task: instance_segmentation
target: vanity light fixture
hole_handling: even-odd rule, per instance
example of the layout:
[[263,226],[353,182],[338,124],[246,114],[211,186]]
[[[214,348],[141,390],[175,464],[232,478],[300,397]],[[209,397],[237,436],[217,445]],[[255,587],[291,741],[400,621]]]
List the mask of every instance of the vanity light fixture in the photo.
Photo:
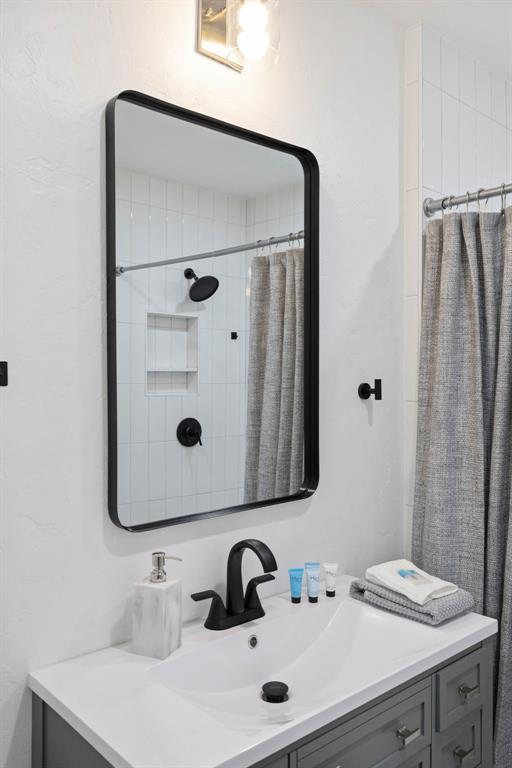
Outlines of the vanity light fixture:
[[279,48],[279,31],[278,20],[279,0],[198,0],[198,28],[197,51],[239,71],[245,68],[256,69],[265,69],[277,61]]
[[245,59],[255,61],[265,56],[270,46],[270,39],[268,29],[269,17],[267,8],[262,0],[244,0],[238,11],[238,24],[239,28],[237,36],[237,45]]

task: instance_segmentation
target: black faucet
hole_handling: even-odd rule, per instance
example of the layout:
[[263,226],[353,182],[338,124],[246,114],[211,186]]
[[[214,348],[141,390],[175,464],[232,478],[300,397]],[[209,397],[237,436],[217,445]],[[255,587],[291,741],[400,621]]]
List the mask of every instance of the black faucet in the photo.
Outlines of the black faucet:
[[[196,601],[212,598],[208,616],[204,625],[208,629],[221,630],[236,626],[261,617],[265,615],[257,590],[257,586],[262,583],[273,580],[275,576],[268,572],[277,570],[277,565],[273,554],[267,545],[257,539],[247,539],[236,543],[231,549],[228,557],[227,570],[226,607],[221,597],[216,591],[208,590],[192,594],[191,598]],[[265,574],[249,579],[244,596],[241,567],[244,549],[250,549],[257,555],[263,567]]]

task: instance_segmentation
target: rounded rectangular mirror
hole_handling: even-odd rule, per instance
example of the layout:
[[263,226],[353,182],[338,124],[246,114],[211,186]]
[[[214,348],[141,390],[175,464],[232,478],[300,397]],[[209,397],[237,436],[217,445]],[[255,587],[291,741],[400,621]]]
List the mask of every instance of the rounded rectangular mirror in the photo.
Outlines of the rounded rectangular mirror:
[[307,151],[135,93],[125,91],[107,106],[107,273],[109,433],[109,512],[115,524],[136,531],[303,497],[312,494],[318,482],[318,169],[314,157]]

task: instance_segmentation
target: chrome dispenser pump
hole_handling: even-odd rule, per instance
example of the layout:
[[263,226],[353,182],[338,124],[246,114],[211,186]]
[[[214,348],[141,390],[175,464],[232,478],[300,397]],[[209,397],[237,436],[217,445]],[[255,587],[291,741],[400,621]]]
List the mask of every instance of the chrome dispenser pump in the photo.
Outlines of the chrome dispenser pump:
[[165,568],[165,562],[168,560],[173,560],[182,562],[182,558],[168,555],[162,551],[152,552],[152,565],[153,567],[150,576],[151,583],[161,583],[167,581],[167,574]]

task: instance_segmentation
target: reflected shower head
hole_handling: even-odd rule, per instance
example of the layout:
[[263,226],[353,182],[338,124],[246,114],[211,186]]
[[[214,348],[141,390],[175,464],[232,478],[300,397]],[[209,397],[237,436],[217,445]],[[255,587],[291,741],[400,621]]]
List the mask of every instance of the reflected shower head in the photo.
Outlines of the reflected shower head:
[[184,275],[187,280],[192,280],[194,281],[190,287],[189,292],[190,299],[195,302],[201,302],[206,300],[212,296],[216,291],[219,285],[219,281],[215,276],[207,275],[198,278],[193,269],[188,268],[184,270]]

